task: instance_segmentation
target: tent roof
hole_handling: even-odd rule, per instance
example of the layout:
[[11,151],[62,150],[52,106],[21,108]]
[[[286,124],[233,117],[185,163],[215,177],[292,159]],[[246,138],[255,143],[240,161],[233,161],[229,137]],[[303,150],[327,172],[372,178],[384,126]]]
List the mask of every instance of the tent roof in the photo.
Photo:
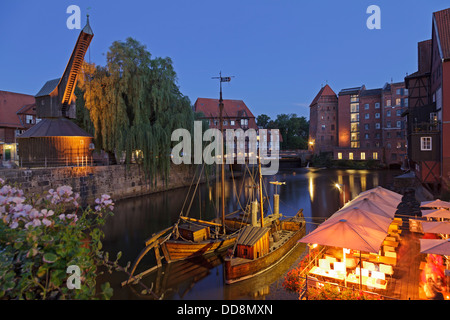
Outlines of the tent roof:
[[450,255],[450,239],[420,239],[420,252],[422,253],[433,254],[446,255]]
[[450,208],[450,202],[445,201],[438,199],[430,201],[425,201],[421,202],[421,207],[436,208]]
[[357,198],[349,202],[342,208],[338,212],[351,209],[352,208],[357,207],[366,211],[368,211],[376,215],[383,216],[391,219],[394,215],[397,210],[387,205],[382,203],[378,203],[367,198],[363,197],[364,198]]
[[386,216],[375,214],[369,211],[362,209],[355,205],[336,212],[327,220],[321,225],[332,223],[334,219],[345,219],[351,222],[364,227],[376,229],[383,232],[387,232],[392,221],[392,219]]
[[359,250],[365,252],[378,252],[385,238],[387,233],[376,229],[364,227],[346,220],[347,219],[335,219],[334,223],[322,224],[309,234],[298,241],[304,243],[316,243],[322,245]]
[[443,218],[449,218],[450,220],[450,210],[449,210],[441,208],[440,209],[422,210],[422,217],[426,217]]
[[450,234],[450,222],[436,222],[438,221],[427,222],[423,221],[425,222],[422,222],[422,228],[425,233],[435,233]]

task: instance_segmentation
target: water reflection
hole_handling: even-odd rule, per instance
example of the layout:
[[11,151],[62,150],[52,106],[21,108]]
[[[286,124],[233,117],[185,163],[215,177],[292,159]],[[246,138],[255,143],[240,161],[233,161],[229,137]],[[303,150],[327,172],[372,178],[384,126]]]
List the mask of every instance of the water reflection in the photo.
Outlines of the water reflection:
[[[202,184],[193,200],[188,195],[188,187],[155,194],[128,199],[116,202],[115,216],[108,220],[104,228],[106,236],[103,243],[105,249],[113,258],[118,251],[124,253],[120,264],[125,265],[127,261],[133,262],[143,248],[145,240],[155,233],[173,224],[177,220],[181,210],[191,206],[190,217],[212,220],[216,215],[220,198],[220,187],[215,180],[208,184]],[[399,171],[341,170],[304,168],[280,171],[277,175],[266,178],[264,182],[270,201],[270,211],[273,207],[272,196],[276,188],[269,181],[284,181],[285,185],[277,186],[280,197],[280,213],[286,216],[294,216],[301,207],[308,223],[306,232],[310,232],[322,221],[344,205],[344,195],[335,187],[336,183],[345,186],[345,202],[353,199],[361,192],[379,185],[386,187],[392,184],[394,176],[399,175]],[[154,290],[164,294],[165,299],[269,299],[292,298],[280,288],[283,276],[306,250],[302,243],[292,254],[271,270],[253,279],[231,285],[224,285],[221,257],[211,257],[167,265],[143,278],[147,285],[153,284]],[[252,198],[253,181],[246,176],[235,179],[235,183],[227,181],[225,190],[226,210],[232,212],[241,208]],[[114,273],[101,276],[98,282],[109,281],[114,289],[114,299],[143,299],[148,297],[140,295],[141,288],[134,286],[121,287],[120,282],[126,280],[125,274]],[[152,250],[141,262],[137,272],[145,270],[156,264]]]

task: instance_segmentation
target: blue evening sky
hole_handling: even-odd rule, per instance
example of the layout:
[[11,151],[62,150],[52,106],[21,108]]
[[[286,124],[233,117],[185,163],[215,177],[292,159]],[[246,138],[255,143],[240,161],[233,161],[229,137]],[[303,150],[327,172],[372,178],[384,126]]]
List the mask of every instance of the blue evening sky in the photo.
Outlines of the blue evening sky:
[[[357,1],[243,0],[190,0],[120,1],[104,0],[12,1],[0,0],[0,90],[10,91],[35,95],[46,81],[61,76],[74,46],[80,30],[66,28],[67,6],[74,4],[81,8],[82,28],[86,20],[86,13],[90,13],[90,23],[95,35],[85,59],[100,65],[105,65],[105,55],[113,41],[132,37],[145,44],[153,56],[172,57],[181,91],[194,103],[197,97],[218,98],[218,83],[210,78],[219,74],[236,76],[232,82],[224,85],[224,99],[243,99],[256,116],[265,113],[274,118],[281,113],[295,113],[309,118],[309,105],[323,84],[328,83],[337,94],[340,89],[365,84],[367,88],[382,87],[386,81],[401,82],[406,74],[417,70],[417,42],[431,38],[431,13],[450,7],[448,0],[410,1],[361,0]],[[366,27],[367,7],[373,4],[381,8],[381,30],[370,30]]]

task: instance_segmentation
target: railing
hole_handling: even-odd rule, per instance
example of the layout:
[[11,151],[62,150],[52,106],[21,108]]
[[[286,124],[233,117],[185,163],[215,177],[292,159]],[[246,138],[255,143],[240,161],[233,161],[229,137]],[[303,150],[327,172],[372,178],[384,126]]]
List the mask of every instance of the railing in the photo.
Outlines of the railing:
[[440,132],[441,130],[441,123],[438,121],[428,121],[430,122],[412,123],[412,132],[415,133],[425,133]]

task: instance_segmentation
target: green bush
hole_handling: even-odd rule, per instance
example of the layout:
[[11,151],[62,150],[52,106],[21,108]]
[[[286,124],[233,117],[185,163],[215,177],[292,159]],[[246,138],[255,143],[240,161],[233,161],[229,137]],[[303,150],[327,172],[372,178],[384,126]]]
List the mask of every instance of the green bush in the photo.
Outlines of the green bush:
[[[79,195],[72,192],[72,188],[67,186],[60,187],[56,190],[50,189],[45,198],[38,201],[24,196],[23,191],[18,188],[8,185],[0,178],[0,299],[109,299],[112,295],[112,290],[108,283],[103,284],[100,293],[96,288],[97,269],[107,261],[107,256],[102,250],[102,239],[104,235],[100,228],[105,222],[105,218],[112,213],[114,204],[107,194],[96,200],[95,208],[81,209],[78,203]],[[78,289],[70,285],[75,276],[71,272],[67,273],[69,265],[80,269],[80,285]]]

